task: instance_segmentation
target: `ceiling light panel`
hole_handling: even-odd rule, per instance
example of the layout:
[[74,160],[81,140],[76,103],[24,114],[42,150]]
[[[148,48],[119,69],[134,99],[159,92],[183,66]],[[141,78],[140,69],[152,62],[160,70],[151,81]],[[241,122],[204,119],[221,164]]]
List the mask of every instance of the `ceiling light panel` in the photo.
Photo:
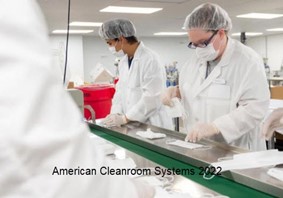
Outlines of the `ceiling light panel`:
[[158,32],[153,34],[156,36],[178,36],[185,35],[188,33],[184,32]]
[[283,28],[274,28],[272,29],[268,29],[265,31],[283,31]]
[[179,4],[184,3],[192,0],[125,0],[123,1],[138,2],[143,2],[158,3],[166,3]]
[[[258,36],[264,34],[260,32],[245,32],[245,35],[248,36]],[[232,36],[239,36],[242,34],[240,33],[233,33]]]
[[239,15],[236,17],[241,18],[247,18],[262,19],[272,19],[276,18],[283,17],[283,14],[276,14],[260,13],[249,13],[247,14]]
[[99,27],[103,24],[100,22],[81,22],[73,21],[75,22],[71,22],[70,25],[71,26],[76,26],[91,27]]
[[127,7],[113,6],[109,6],[101,10],[100,11],[100,12],[104,12],[121,13],[125,13],[142,14],[150,14],[161,10],[164,8],[154,8],[138,7]]
[[[84,34],[93,32],[93,30],[69,30],[69,33],[72,34]],[[55,30],[51,32],[54,34],[66,34],[67,32],[67,30]]]

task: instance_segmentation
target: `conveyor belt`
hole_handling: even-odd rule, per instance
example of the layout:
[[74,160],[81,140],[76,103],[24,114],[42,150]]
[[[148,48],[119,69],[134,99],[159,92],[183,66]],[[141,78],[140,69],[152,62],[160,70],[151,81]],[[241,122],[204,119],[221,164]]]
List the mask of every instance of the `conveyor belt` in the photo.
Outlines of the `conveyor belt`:
[[[96,125],[90,124],[91,131],[96,134],[104,138],[151,160],[167,168],[177,168],[188,169],[193,168],[196,172],[200,172],[199,167],[205,167],[210,163],[216,161],[220,157],[227,157],[237,153],[246,152],[246,151],[237,148],[224,145],[209,141],[201,141],[200,143],[211,146],[211,149],[205,150],[191,150],[169,145],[165,143],[170,139],[184,139],[184,134],[163,129],[135,122],[122,127],[113,127],[109,129]],[[253,169],[237,171],[231,171],[225,172],[224,177],[217,176],[211,180],[204,180],[202,176],[198,174],[190,175],[182,175],[188,178],[219,193],[224,194],[230,197],[274,197],[272,196],[283,197],[283,183],[266,175],[267,168],[259,168],[257,169]],[[145,130],[149,126],[153,131],[165,133],[168,137],[166,139],[152,140],[143,139],[135,135],[138,130]]]
[[[168,172],[168,169],[148,159],[115,144],[106,140],[102,141],[96,136],[91,136],[93,143],[97,143],[97,146],[101,148],[101,149],[105,148],[105,144],[109,145],[113,144],[112,150],[113,154],[107,153],[110,151],[106,151],[107,154],[105,159],[108,163],[110,168],[117,168],[117,164],[115,167],[115,160],[120,161],[117,163],[121,165],[121,160],[127,163],[121,166],[124,168],[128,168],[134,165],[128,165],[129,159],[133,160],[136,166],[135,168],[130,168],[136,170],[147,169],[151,169],[150,174],[148,172],[141,176],[139,175],[132,175],[130,176],[136,180],[142,179],[146,179],[150,177],[154,177],[157,181],[161,182],[158,185],[154,182],[149,184],[154,186],[158,186],[168,192],[171,196],[172,194],[179,195],[198,198],[203,197],[207,197],[222,196],[218,193],[191,180],[185,177],[180,174],[172,173],[172,171]],[[161,197],[160,192],[157,196]],[[113,167],[110,166],[113,165]]]

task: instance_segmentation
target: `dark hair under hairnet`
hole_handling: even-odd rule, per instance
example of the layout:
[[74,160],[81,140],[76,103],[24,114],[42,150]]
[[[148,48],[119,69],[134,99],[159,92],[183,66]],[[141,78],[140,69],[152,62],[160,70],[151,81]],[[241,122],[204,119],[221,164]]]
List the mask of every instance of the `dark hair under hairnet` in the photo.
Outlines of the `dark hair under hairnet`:
[[206,3],[199,6],[192,11],[186,18],[184,25],[185,29],[188,30],[195,28],[197,28],[205,30],[216,30],[223,29],[229,32],[232,28],[232,23],[230,18],[226,11],[218,5],[210,3]]
[[103,23],[99,30],[99,34],[101,38],[106,39],[113,39],[121,37],[121,36],[126,37],[135,36],[136,30],[133,24],[130,20],[124,19],[112,19],[114,20],[110,20]]

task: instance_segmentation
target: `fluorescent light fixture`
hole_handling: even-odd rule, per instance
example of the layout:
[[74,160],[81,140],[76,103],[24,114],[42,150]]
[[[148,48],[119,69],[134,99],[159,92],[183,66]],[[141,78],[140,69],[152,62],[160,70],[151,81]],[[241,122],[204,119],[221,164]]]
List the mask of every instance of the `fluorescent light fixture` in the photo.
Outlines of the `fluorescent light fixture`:
[[241,18],[247,18],[262,19],[272,19],[276,18],[283,17],[283,14],[276,14],[260,13],[249,13],[247,14],[239,15],[236,17]]
[[[256,36],[261,35],[264,33],[258,32],[246,32],[245,35],[248,36]],[[232,36],[239,36],[242,34],[240,33],[233,33]]]
[[154,33],[154,35],[159,36],[176,36],[185,35],[188,33],[186,32],[156,32],[158,33]]
[[[69,30],[69,33],[72,34],[84,34],[93,32],[93,30]],[[67,30],[55,30],[51,32],[54,34],[66,34],[67,32]]]
[[80,22],[74,21],[76,22],[72,22],[71,21],[70,26],[76,26],[91,27],[99,27],[103,24],[100,22]]
[[272,29],[268,29],[265,31],[283,31],[283,28],[274,28]]
[[127,7],[113,6],[109,6],[105,8],[99,11],[101,12],[105,12],[122,13],[126,13],[143,14],[150,14],[161,10],[164,8],[154,8],[138,7]]

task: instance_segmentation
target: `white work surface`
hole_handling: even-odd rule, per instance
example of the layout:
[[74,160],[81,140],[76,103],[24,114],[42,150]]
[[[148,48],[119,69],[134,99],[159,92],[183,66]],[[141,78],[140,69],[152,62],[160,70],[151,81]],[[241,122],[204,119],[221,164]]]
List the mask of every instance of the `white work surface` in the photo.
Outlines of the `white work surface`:
[[268,80],[271,81],[283,81],[283,77],[268,77]]
[[275,99],[271,99],[270,101],[269,110],[273,111],[273,110],[278,108],[283,107],[283,100]]

